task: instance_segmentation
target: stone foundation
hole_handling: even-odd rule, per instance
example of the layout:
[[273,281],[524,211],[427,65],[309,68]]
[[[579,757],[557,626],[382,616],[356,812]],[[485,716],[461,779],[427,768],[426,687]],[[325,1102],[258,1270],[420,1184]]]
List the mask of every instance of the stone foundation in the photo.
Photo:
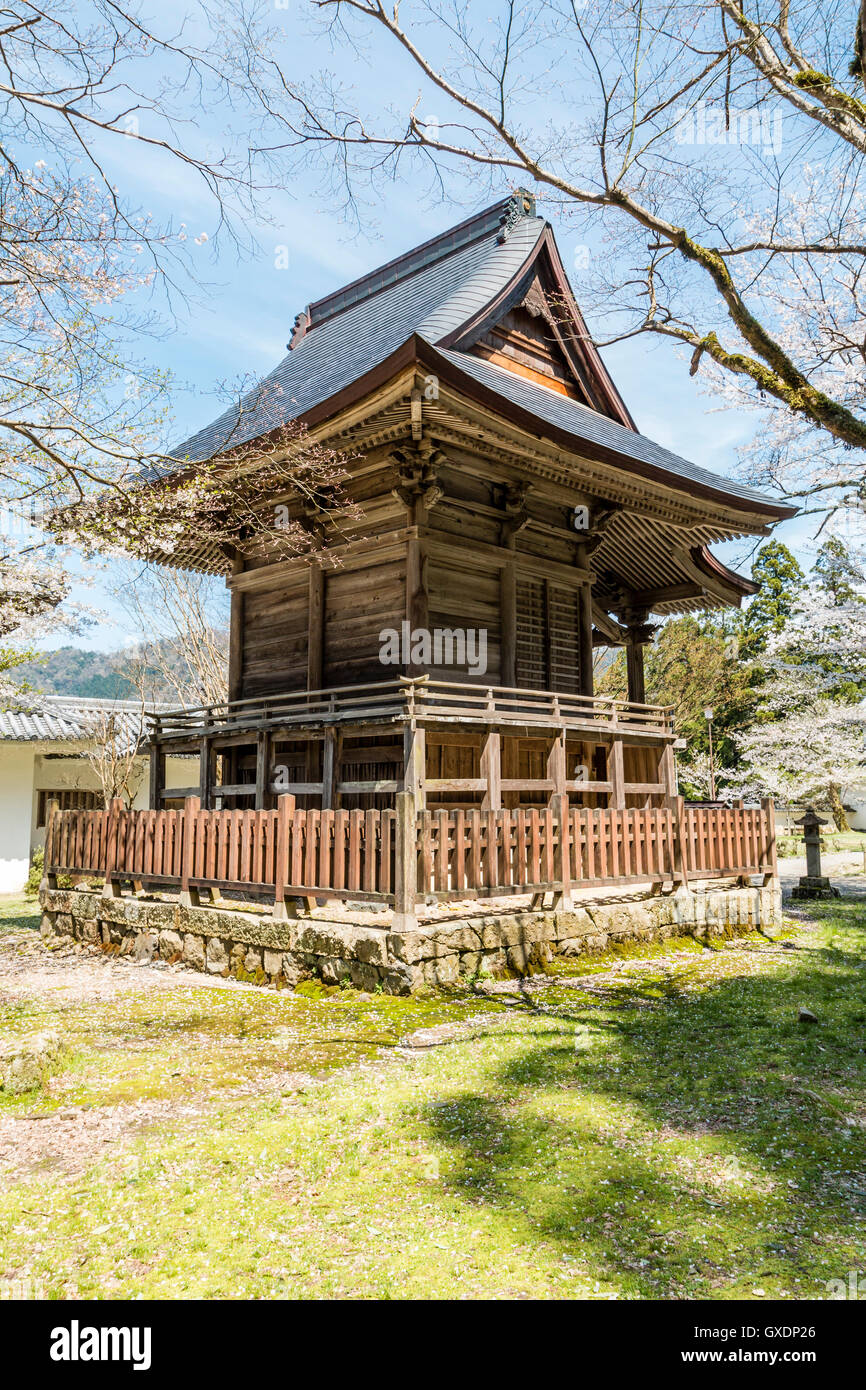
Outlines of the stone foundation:
[[781,924],[781,903],[778,885],[759,887],[695,886],[665,895],[635,894],[603,901],[586,899],[570,910],[533,910],[466,903],[458,913],[420,922],[416,930],[392,932],[386,913],[367,923],[362,912],[329,918],[326,910],[308,919],[275,921],[269,913],[246,912],[228,907],[184,907],[178,903],[137,898],[109,898],[90,891],[42,889],[42,938],[67,937],[140,960],[161,959],[212,974],[283,988],[315,977],[327,984],[349,983],[362,990],[407,994],[422,988],[463,984],[482,976],[524,975],[543,969],[556,957],[602,952],[613,946],[656,941],[689,934],[699,938],[740,934]]

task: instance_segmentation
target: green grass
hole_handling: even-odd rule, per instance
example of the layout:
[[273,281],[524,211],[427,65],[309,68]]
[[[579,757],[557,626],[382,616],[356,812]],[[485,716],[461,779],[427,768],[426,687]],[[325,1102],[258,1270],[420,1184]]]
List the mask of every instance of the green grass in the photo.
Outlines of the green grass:
[[0,933],[30,929],[38,931],[41,919],[41,910],[36,899],[21,895],[13,897],[0,898]]
[[[45,1001],[3,1011],[12,1030],[62,1023],[73,1045],[69,1064],[44,1097],[0,1104],[17,1115],[87,1105],[90,1120],[122,1102],[164,1106],[143,1116],[147,1127],[70,1173],[58,1161],[10,1175],[0,1196],[0,1278],[37,1280],[49,1297],[503,1297],[696,1298],[825,1297],[827,1281],[866,1266],[866,909],[851,900],[814,906],[812,922],[786,928],[800,947],[788,952],[758,936],[714,952],[685,948],[559,970],[548,988],[515,995],[511,1005],[475,997],[418,1001],[322,992],[318,998],[268,992],[177,987],[86,1006]],[[464,1023],[466,1034],[423,1053],[393,1046],[414,1029],[447,1020]],[[797,1022],[801,1004],[816,1012],[818,1026]]]
[[[833,853],[843,851],[866,851],[866,832],[852,830],[841,832],[830,829],[822,832],[821,841],[822,853]],[[793,834],[780,834],[777,840],[777,852],[780,857],[805,857],[805,848],[801,830]]]

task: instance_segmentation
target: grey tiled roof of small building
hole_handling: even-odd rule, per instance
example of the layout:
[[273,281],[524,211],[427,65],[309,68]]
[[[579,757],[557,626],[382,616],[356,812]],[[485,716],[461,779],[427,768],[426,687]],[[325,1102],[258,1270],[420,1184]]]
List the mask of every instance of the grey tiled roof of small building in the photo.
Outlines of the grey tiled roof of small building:
[[102,701],[71,697],[49,696],[34,696],[31,708],[20,710],[0,710],[0,740],[22,742],[39,741],[62,742],[81,741],[91,738],[100,725],[100,718],[114,714],[120,724],[132,737],[139,731],[142,706],[137,701]]

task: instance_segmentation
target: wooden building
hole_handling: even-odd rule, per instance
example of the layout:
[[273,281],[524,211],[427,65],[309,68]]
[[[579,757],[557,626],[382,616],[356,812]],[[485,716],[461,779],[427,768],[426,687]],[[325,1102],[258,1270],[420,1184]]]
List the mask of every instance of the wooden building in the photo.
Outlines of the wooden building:
[[[174,562],[206,572],[225,572],[231,593],[230,701],[224,706],[160,716],[152,725],[151,807],[160,808],[169,794],[163,772],[167,752],[199,750],[201,805],[226,809],[269,809],[288,791],[302,808],[387,808],[399,790],[411,791],[419,808],[541,807],[563,792],[583,807],[670,807],[676,791],[670,712],[645,705],[643,650],[661,616],[739,604],[753,586],[712,557],[711,544],[766,531],[793,510],[675,455],[639,433],[586,330],[548,223],[537,216],[532,196],[521,191],[314,304],[297,316],[287,357],[239,410],[227,413],[177,451],[192,464],[265,439],[275,426],[274,400],[315,438],[351,454],[349,489],[358,514],[328,517],[292,501],[291,515],[323,536],[332,559],[271,560],[252,545],[229,557],[190,531]],[[621,644],[627,652],[629,700],[618,702],[593,696],[593,648]]]

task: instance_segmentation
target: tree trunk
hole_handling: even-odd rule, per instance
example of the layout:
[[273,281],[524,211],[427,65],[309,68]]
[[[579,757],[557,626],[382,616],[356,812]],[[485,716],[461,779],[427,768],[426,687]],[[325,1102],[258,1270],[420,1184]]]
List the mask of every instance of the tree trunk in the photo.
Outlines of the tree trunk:
[[841,787],[837,784],[830,784],[828,789],[831,811],[836,829],[841,832],[847,831],[849,827],[845,810],[840,795]]

